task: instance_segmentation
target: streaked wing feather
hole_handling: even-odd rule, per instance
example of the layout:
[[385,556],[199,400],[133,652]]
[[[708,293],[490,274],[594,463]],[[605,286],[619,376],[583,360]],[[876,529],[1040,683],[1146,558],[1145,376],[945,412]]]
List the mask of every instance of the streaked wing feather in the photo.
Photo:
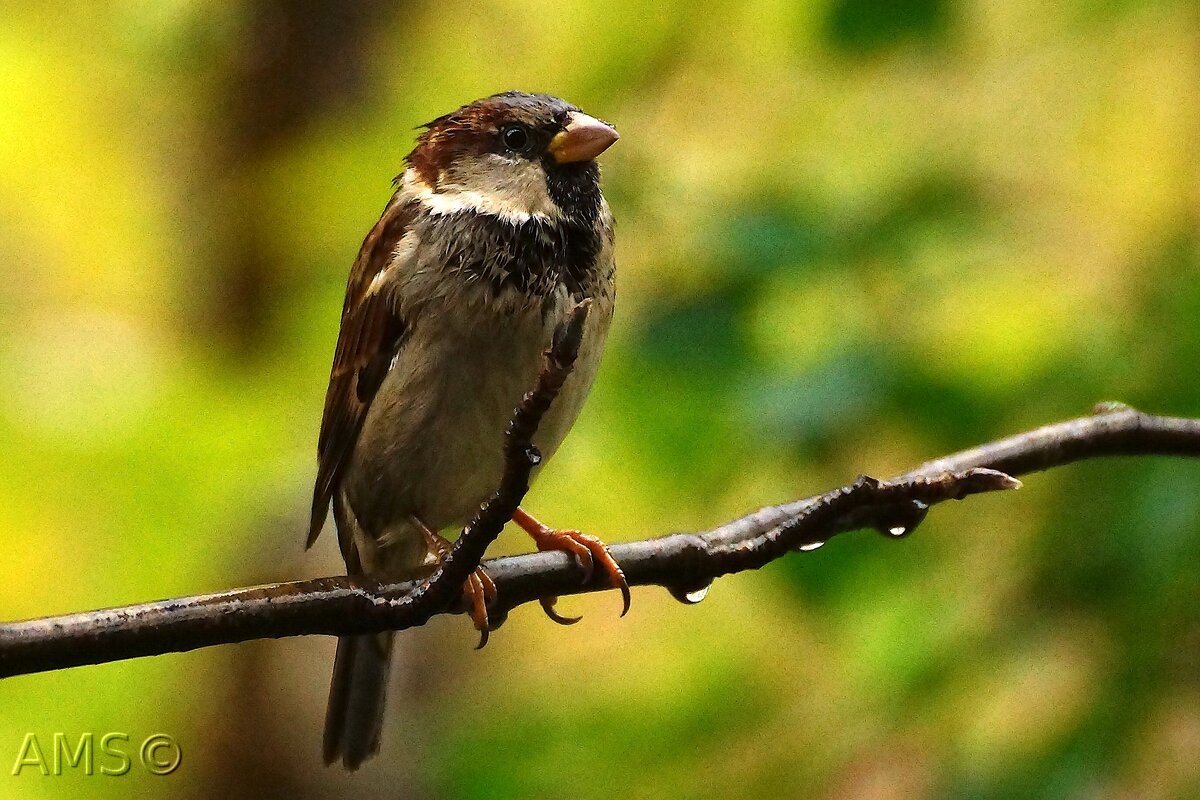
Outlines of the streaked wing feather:
[[395,260],[397,245],[411,226],[414,216],[414,204],[400,201],[398,196],[393,198],[378,222],[367,235],[350,274],[318,442],[318,467],[307,547],[315,542],[324,524],[332,497],[341,474],[353,450],[368,409],[404,337],[405,325],[396,312],[387,280],[375,280],[386,271],[404,268]]

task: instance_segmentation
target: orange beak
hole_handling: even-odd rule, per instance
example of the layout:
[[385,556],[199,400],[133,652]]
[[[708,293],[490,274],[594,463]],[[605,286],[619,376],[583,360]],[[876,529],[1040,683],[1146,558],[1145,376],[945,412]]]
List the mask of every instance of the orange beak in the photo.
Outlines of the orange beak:
[[549,151],[555,161],[561,164],[591,160],[595,158],[619,139],[619,135],[614,128],[588,115],[578,112],[570,112],[565,127],[550,140]]

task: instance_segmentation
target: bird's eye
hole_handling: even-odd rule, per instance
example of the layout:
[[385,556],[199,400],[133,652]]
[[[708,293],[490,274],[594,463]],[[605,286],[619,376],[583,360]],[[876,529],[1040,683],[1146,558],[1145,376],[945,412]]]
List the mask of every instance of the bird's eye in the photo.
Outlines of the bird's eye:
[[531,138],[528,129],[521,125],[510,125],[501,129],[500,134],[501,140],[505,147],[514,152],[521,152],[525,150],[530,146]]

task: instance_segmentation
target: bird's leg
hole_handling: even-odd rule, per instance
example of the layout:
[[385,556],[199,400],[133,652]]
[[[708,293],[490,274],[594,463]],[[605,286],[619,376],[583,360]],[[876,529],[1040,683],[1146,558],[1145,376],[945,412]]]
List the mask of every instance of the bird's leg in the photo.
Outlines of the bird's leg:
[[[518,508],[513,517],[513,521],[531,536],[539,551],[558,550],[573,555],[584,571],[584,583],[590,582],[597,562],[605,570],[612,586],[621,590],[623,602],[622,617],[629,611],[631,599],[629,587],[621,568],[613,558],[604,543],[595,537],[573,530],[560,530],[549,527],[540,522],[522,508]],[[542,608],[552,620],[561,624],[573,624],[579,621],[580,617],[563,617],[553,609],[558,597],[548,597],[541,600]]]
[[[495,600],[497,591],[495,584],[483,567],[477,567],[463,585],[463,596],[469,603],[469,614],[476,629],[480,634],[480,642],[475,649],[480,649],[487,644],[489,636],[489,618],[487,607]],[[435,554],[440,561],[452,547],[451,543],[439,534],[433,531],[415,516],[410,516],[413,522],[422,533],[431,552]]]

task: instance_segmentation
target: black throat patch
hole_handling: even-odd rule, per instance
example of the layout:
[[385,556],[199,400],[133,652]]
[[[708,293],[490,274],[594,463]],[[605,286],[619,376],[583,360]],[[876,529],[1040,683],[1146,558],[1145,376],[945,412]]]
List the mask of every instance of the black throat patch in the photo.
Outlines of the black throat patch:
[[496,297],[511,291],[542,298],[562,284],[573,297],[589,295],[602,242],[598,223],[599,202],[589,221],[569,218],[554,221],[538,216],[519,221],[468,209],[446,214],[425,213],[419,225],[423,243],[427,242],[449,271],[461,273],[466,280],[480,282]]

